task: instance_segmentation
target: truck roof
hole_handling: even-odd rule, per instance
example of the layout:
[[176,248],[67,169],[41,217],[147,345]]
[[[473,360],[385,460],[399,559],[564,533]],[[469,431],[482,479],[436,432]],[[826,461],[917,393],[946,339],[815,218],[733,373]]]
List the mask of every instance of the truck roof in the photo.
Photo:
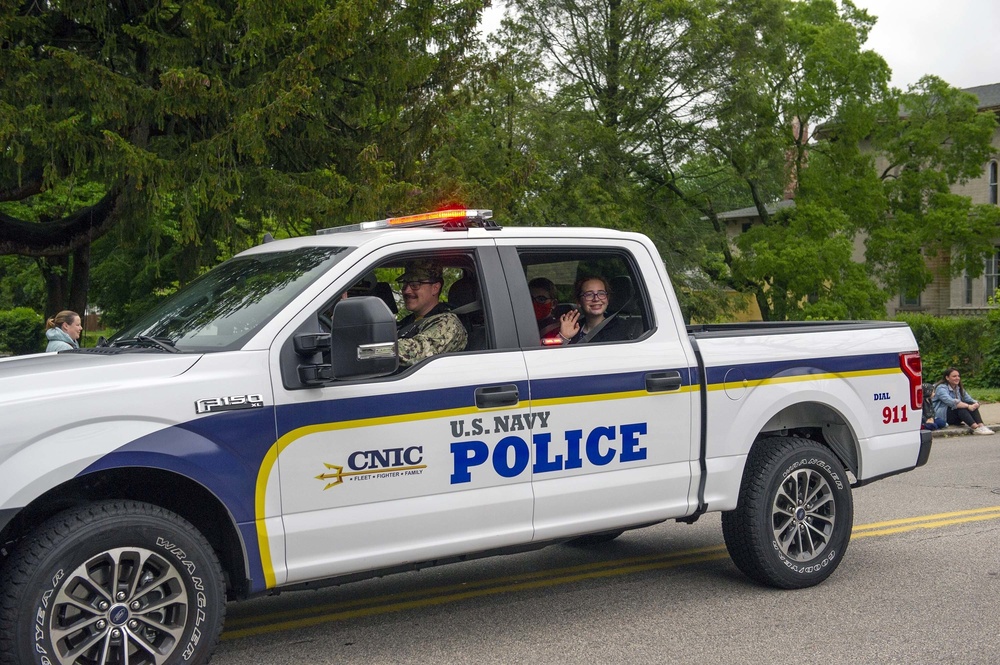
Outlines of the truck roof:
[[507,227],[491,229],[471,228],[457,231],[425,226],[421,227],[360,230],[305,236],[262,243],[240,254],[251,254],[290,250],[306,247],[357,247],[405,242],[451,239],[458,240],[497,238],[547,238],[578,239],[641,238],[640,234],[596,227]]

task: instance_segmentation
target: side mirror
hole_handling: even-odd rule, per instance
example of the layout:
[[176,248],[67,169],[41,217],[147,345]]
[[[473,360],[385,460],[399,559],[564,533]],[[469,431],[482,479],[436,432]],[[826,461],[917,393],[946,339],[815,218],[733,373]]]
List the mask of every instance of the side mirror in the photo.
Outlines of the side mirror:
[[396,371],[398,364],[396,345],[396,318],[385,303],[378,297],[363,296],[348,298],[337,303],[333,311],[331,332],[332,344],[331,363],[333,376],[339,379],[361,379],[387,375]]

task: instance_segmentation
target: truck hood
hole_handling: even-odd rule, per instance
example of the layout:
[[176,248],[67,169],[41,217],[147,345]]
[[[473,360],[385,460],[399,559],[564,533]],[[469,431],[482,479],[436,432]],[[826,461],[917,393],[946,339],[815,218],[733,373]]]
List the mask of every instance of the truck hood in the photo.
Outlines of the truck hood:
[[93,391],[112,389],[128,389],[128,384],[149,384],[182,374],[188,370],[201,358],[201,354],[129,353],[109,354],[78,352],[49,353],[0,359],[0,405],[9,406],[19,403],[30,403],[41,398],[56,396],[68,399]]

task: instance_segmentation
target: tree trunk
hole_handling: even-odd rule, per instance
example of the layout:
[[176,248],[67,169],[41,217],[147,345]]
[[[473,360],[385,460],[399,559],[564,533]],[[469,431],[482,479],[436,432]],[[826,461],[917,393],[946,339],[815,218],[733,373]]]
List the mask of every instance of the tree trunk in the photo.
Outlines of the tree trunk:
[[69,258],[66,254],[58,256],[49,256],[39,259],[38,264],[43,277],[46,288],[46,306],[45,315],[47,319],[68,308],[68,286]]
[[77,313],[83,318],[87,308],[89,284],[90,254],[90,244],[88,243],[74,251],[72,257],[71,272],[69,278],[69,308]]

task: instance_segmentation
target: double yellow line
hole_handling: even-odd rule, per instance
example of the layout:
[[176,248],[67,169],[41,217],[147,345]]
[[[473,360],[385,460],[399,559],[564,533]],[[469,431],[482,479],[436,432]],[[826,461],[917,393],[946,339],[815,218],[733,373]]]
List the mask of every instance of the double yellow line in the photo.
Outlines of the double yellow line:
[[[229,640],[375,615],[440,605],[487,596],[549,587],[600,578],[604,578],[729,558],[724,544],[659,555],[647,555],[530,572],[512,576],[496,578],[309,607],[257,616],[228,619],[222,639]],[[934,529],[971,522],[1000,519],[1000,506],[907,518],[854,526],[852,540],[865,537],[892,535],[922,529]]]
[[960,524],[1000,518],[1000,506],[991,507],[907,518],[863,525],[855,525],[852,531],[852,540],[865,537],[892,535],[922,529],[933,529]]

